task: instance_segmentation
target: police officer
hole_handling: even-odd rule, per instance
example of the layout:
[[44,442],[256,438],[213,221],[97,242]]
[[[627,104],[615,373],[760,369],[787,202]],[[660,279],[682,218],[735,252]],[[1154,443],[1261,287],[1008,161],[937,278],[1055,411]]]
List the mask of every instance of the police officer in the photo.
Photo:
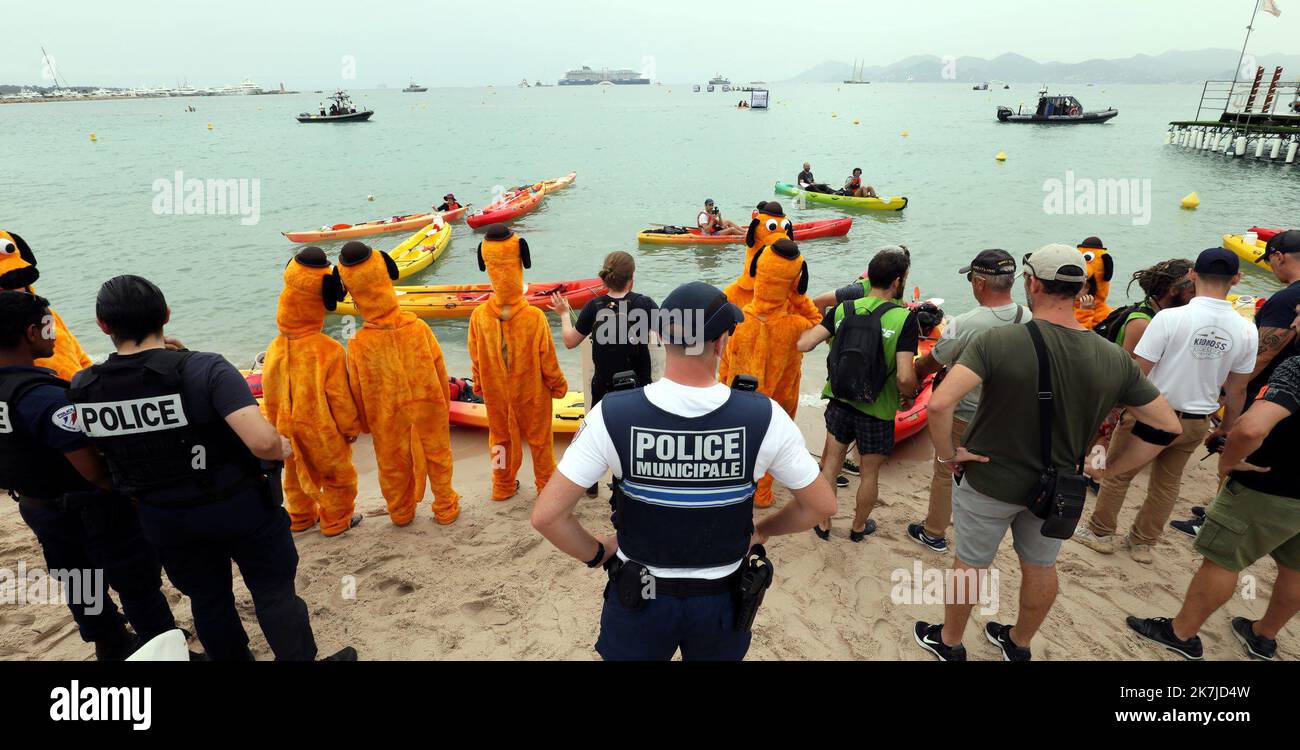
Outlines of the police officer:
[[[596,649],[606,660],[668,660],[680,649],[686,660],[740,660],[750,647],[752,617],[772,574],[761,545],[771,536],[803,532],[836,509],[833,492],[807,450],[801,433],[787,414],[766,396],[716,382],[719,359],[743,313],[716,288],[699,281],[679,286],[662,302],[658,327],[667,350],[664,379],[639,389],[609,393],[590,413],[536,503],[531,523],[557,548],[593,568],[603,566],[610,572]],[[598,539],[584,529],[571,513],[583,491],[610,470],[615,478],[616,534]],[[753,500],[756,480],[769,472],[792,491],[795,501],[754,525]]]
[[[51,356],[55,340],[47,334],[50,315],[47,301],[24,291],[0,291],[0,484],[18,501],[20,515],[38,537],[50,576],[59,577],[68,588],[68,604],[83,640],[93,644],[99,660],[123,660],[143,641],[177,627],[161,588],[161,570],[156,553],[143,538],[135,513],[126,497],[109,492],[108,474],[101,457],[78,428],[66,391],[68,383],[54,376],[51,370],[34,366],[34,360]],[[125,620],[103,584],[105,578],[121,599]],[[126,630],[128,620],[136,633]],[[81,576],[74,586],[71,576]]]
[[168,348],[162,333],[171,313],[160,289],[142,277],[123,275],[104,282],[96,298],[96,314],[100,328],[110,336],[117,351],[104,362],[76,375],[69,395],[82,428],[105,457],[116,487],[138,501],[140,521],[146,536],[155,546],[170,580],[191,599],[197,635],[212,660],[248,660],[253,657],[233,599],[231,561],[237,564],[252,597],[259,624],[276,659],[311,660],[317,651],[305,603],[296,595],[294,582],[298,561],[281,495],[278,462],[292,454],[289,444],[263,417],[242,375],[220,355]]

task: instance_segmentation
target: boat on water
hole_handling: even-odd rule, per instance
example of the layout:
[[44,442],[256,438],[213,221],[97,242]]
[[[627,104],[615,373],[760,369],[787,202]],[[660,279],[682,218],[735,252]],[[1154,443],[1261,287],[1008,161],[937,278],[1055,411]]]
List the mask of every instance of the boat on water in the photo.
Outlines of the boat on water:
[[708,83],[713,86],[729,86],[731,82],[719,73],[714,76]]
[[526,78],[523,78],[518,85],[519,88],[527,88],[531,87],[531,85]]
[[403,89],[403,93],[423,93],[428,91],[428,88],[414,83],[413,79],[409,79],[409,85]]
[[355,122],[366,121],[374,114],[373,110],[358,111],[346,92],[338,90],[328,99],[331,103],[328,109],[322,104],[319,113],[304,112],[299,114],[296,118],[299,123],[332,122]]
[[971,90],[980,91],[985,91],[989,90],[989,85],[986,81],[982,83],[979,83],[973,86]]
[[696,93],[700,92],[702,87],[698,84],[694,84],[692,87],[692,91]]
[[597,85],[603,83],[608,83],[614,85],[648,85],[651,81],[635,71],[627,69],[621,69],[613,70],[605,68],[596,71],[586,65],[580,68],[566,72],[565,76],[558,81],[558,85],[564,86],[583,85]]
[[1036,108],[1030,111],[1022,106],[1013,111],[1010,107],[1001,106],[997,107],[997,119],[1001,122],[1051,124],[1070,124],[1103,123],[1117,116],[1118,111],[1113,108],[1096,111],[1085,111],[1074,96],[1048,96],[1046,86],[1039,91],[1039,100]]
[[855,61],[853,74],[851,79],[847,79],[842,82],[845,84],[870,84],[870,81],[863,79],[863,71],[865,67],[865,61],[859,62]]

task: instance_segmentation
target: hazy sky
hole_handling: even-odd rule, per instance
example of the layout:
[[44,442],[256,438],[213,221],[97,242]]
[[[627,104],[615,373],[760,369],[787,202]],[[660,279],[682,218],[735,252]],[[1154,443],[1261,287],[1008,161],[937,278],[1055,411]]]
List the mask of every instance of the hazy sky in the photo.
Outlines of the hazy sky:
[[[168,0],[62,0],[55,2],[4,1],[0,16],[5,42],[0,49],[0,83],[42,83],[41,44],[45,45],[69,85],[174,85],[182,78],[197,86],[226,85],[248,77],[266,87],[315,88],[343,82],[344,56],[355,60],[356,77],[347,86],[404,85],[409,74],[425,85],[513,84],[523,77],[552,82],[573,66],[653,68],[655,78],[669,82],[700,81],[719,71],[738,81],[785,79],[827,59],[887,64],[912,54],[995,56],[1010,50],[1041,61],[1074,61],[1214,47],[1239,49],[1255,0],[906,0],[896,3],[860,0],[640,0],[634,3],[590,0],[507,0],[433,3],[410,0]],[[1276,0],[1284,13],[1279,19],[1260,12],[1249,50],[1257,54],[1295,51],[1294,39],[1300,27],[1300,0]]]

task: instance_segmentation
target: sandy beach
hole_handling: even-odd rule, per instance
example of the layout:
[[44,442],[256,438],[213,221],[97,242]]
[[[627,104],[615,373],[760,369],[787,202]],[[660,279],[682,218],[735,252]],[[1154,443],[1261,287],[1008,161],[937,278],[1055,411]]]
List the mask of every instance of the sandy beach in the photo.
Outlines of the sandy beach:
[[[534,497],[527,460],[520,475],[525,487],[509,502],[489,499],[488,453],[485,431],[455,428],[456,486],[462,494],[462,516],[450,527],[434,524],[427,498],[412,526],[397,529],[388,521],[378,489],[370,438],[358,441],[354,456],[362,479],[358,507],[366,521],[342,537],[328,540],[315,531],[294,536],[301,557],[297,585],[309,608],[322,655],[352,644],[364,659],[463,659],[518,660],[593,659],[604,577],[559,553],[530,528],[528,519]],[[881,502],[873,514],[881,529],[862,546],[847,541],[854,484],[840,492],[840,513],[829,545],[809,533],[778,538],[768,546],[778,577],[757,620],[750,659],[849,660],[931,659],[912,642],[911,627],[915,619],[941,620],[941,606],[914,597],[953,557],[930,552],[906,537],[905,524],[923,517],[928,489],[931,449],[923,434],[901,445],[882,473]],[[1153,660],[1178,658],[1134,638],[1123,623],[1126,614],[1173,616],[1199,559],[1188,538],[1169,531],[1157,546],[1154,566],[1141,566],[1122,551],[1107,557],[1069,541],[1060,557],[1061,593],[1033,648],[1037,660]],[[93,650],[80,640],[70,614],[63,605],[0,606],[0,659],[89,660]],[[1252,593],[1247,585],[1202,631],[1208,660],[1245,659],[1227,626],[1231,616],[1262,616],[1277,569],[1268,559],[1246,571],[1257,580]],[[994,561],[999,574],[998,596],[977,609],[965,640],[972,660],[1001,658],[976,629],[990,619],[1013,620],[1020,577],[1009,538]],[[12,505],[0,512],[0,567],[44,567],[38,544]],[[1215,494],[1214,461],[1194,464],[1185,477],[1178,516]],[[250,597],[236,571],[236,599],[258,659],[272,658],[255,620]],[[609,532],[607,490],[600,499],[580,502],[582,523],[597,533]],[[803,406],[798,420],[814,453],[825,438],[820,408]],[[1300,626],[1293,621],[1278,638],[1280,659],[1300,658]],[[180,624],[192,628],[188,602],[168,583],[167,591]],[[1120,523],[1130,523],[1144,492],[1145,476],[1138,476]],[[920,587],[908,582],[919,566],[923,576]],[[569,443],[564,435],[557,438],[557,454]],[[778,505],[790,497],[778,488]]]

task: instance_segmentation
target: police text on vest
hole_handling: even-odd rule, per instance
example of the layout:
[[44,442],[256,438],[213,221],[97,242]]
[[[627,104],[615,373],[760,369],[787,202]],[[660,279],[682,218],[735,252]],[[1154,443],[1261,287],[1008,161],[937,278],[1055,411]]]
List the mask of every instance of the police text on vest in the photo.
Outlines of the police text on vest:
[[132,434],[167,430],[183,427],[188,424],[179,393],[122,401],[78,404],[78,416],[83,430],[89,437],[113,437]]
[[668,431],[637,427],[631,427],[632,456],[630,474],[633,479],[652,479],[672,481],[685,481],[746,479],[745,462],[745,428],[741,427],[707,431]]

